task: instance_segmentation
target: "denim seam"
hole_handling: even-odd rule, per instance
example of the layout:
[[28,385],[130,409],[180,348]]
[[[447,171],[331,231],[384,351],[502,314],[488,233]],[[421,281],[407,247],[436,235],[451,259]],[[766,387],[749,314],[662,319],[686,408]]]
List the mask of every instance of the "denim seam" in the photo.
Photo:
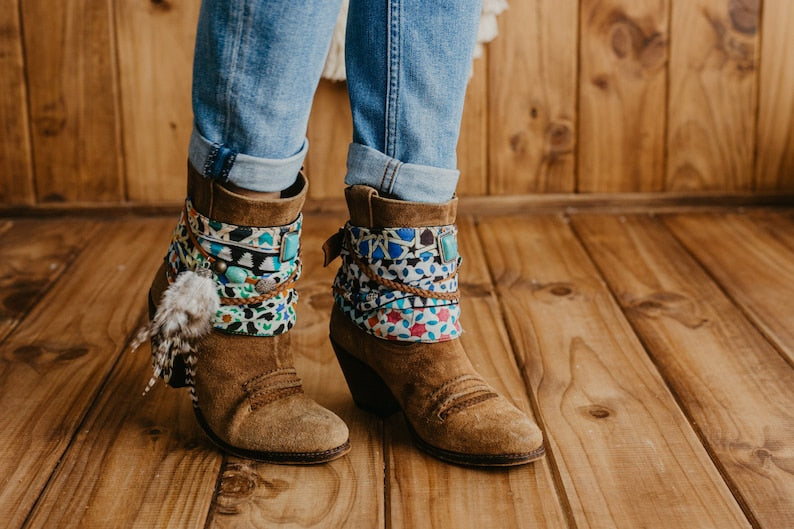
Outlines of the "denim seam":
[[[244,11],[245,7],[243,5],[243,9],[234,9],[233,12],[239,15],[238,17],[235,29],[234,38],[232,42],[232,51],[229,60],[229,72],[235,72],[237,65],[239,52],[242,44],[242,36],[244,24],[246,17]],[[224,87],[225,91],[226,108],[223,117],[223,138],[228,138],[229,133],[232,101],[234,100],[233,93],[233,74],[230,74],[227,79],[226,86]]]
[[232,151],[229,156],[224,162],[223,169],[218,176],[219,180],[224,183],[228,181],[229,174],[236,160],[237,154],[236,152]]
[[209,153],[203,167],[203,176],[207,177],[211,177],[211,169],[214,165],[220,151],[220,144],[216,143],[213,143]]
[[392,162],[390,159],[385,166],[384,169],[380,182],[379,187],[379,191],[383,191],[386,178],[388,172],[390,168]]
[[397,130],[397,113],[399,94],[399,80],[401,61],[401,45],[400,16],[401,4],[399,0],[388,0],[388,40],[387,51],[388,57],[387,84],[384,149],[386,155],[396,158]]
[[402,164],[402,162],[395,160],[388,182],[388,186],[385,192],[389,194],[392,194],[396,180],[397,174]]

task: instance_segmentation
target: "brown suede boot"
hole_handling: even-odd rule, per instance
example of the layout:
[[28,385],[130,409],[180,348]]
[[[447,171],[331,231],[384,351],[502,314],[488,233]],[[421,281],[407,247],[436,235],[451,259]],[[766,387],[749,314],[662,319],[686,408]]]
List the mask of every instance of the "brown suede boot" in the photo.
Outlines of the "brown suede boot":
[[413,203],[379,197],[377,191],[366,186],[354,186],[345,190],[351,217],[346,227],[326,243],[326,264],[338,254],[342,255],[343,262],[334,284],[335,305],[331,313],[330,338],[354,399],[359,407],[383,416],[402,410],[418,446],[437,458],[458,464],[481,466],[508,466],[524,464],[542,457],[544,453],[542,433],[533,421],[490,387],[475,371],[457,337],[461,331],[458,323],[457,274],[460,259],[457,253],[455,220],[457,200],[442,204]]
[[[298,297],[293,287],[301,271],[298,250],[302,208],[308,186],[303,176],[278,199],[255,199],[233,192],[188,167],[188,199],[165,262],[156,273],[150,292],[155,373],[175,387],[190,385],[198,421],[212,441],[229,453],[266,462],[300,464],[318,463],[333,460],[349,451],[348,429],[342,420],[306,396],[293,366],[289,330],[294,322],[293,306]],[[191,277],[198,284],[206,277],[209,294],[217,294],[205,333],[190,332],[200,303],[178,299],[177,277]],[[162,338],[168,332],[169,318],[180,321],[176,337]],[[171,316],[166,305],[174,301],[180,313]]]

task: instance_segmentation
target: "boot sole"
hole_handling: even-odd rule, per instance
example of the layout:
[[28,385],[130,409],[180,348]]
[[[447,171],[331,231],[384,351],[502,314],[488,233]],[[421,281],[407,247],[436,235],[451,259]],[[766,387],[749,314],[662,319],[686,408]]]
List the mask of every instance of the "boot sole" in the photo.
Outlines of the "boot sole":
[[335,448],[318,452],[270,452],[245,449],[233,446],[220,439],[211,429],[204,418],[199,408],[194,409],[197,420],[207,436],[214,444],[225,452],[235,456],[260,462],[277,464],[306,465],[325,463],[341,457],[348,453],[351,447],[349,440]]
[[[401,406],[381,377],[368,365],[352,355],[331,339],[331,343],[336,355],[355,403],[359,408],[384,418],[402,410]],[[545,449],[543,445],[528,453],[508,454],[470,454],[446,450],[430,444],[423,440],[413,428],[410,422],[403,412],[406,424],[418,448],[432,456],[443,461],[464,466],[485,467],[508,467],[528,464],[545,456]]]

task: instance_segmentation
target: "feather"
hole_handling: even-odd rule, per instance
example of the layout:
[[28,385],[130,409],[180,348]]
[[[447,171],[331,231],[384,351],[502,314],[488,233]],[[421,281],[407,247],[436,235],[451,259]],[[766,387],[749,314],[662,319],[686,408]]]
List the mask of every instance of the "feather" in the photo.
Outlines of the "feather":
[[164,292],[159,305],[149,325],[140,330],[132,344],[134,350],[148,339],[152,343],[153,373],[144,392],[145,395],[161,376],[167,383],[171,376],[175,357],[182,354],[187,367],[188,384],[192,387],[196,359],[193,344],[202,336],[210,332],[213,318],[221,305],[216,289],[216,284],[211,275],[201,269],[200,272],[186,271],[179,274],[176,279]]

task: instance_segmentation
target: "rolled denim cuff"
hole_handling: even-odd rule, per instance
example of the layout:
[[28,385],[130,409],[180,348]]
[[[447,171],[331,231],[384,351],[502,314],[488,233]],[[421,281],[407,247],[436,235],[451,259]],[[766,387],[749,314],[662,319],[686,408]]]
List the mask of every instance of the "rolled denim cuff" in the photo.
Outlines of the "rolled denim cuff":
[[256,157],[236,152],[220,144],[211,142],[202,136],[194,126],[189,145],[189,160],[194,168],[204,176],[224,182],[228,182],[245,189],[262,192],[276,192],[289,188],[297,179],[308,149],[308,140],[305,139],[299,152],[289,158],[275,159]]
[[446,202],[453,197],[460,172],[455,170],[401,162],[374,149],[358,143],[350,143],[347,160],[347,173],[345,179],[346,185],[366,185],[375,189],[380,193],[402,200],[415,202],[438,203]]

